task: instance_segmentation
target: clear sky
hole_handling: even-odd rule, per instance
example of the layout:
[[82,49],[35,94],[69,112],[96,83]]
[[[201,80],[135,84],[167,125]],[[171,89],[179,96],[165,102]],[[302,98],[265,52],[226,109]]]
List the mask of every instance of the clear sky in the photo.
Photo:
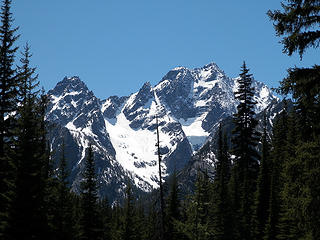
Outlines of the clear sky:
[[301,62],[297,54],[291,57],[282,53],[282,47],[266,14],[268,9],[280,9],[280,0],[242,0],[129,0],[13,0],[12,10],[15,18],[14,24],[20,27],[20,34],[19,45],[23,45],[27,41],[31,44],[33,55],[32,64],[37,66],[41,83],[47,91],[52,88],[65,76],[79,76],[98,97],[103,99],[113,95],[123,96],[137,91],[147,80],[154,86],[171,69],[177,66],[183,66],[191,68],[200,67],[210,62],[215,62],[230,77],[238,76],[242,62],[245,61],[256,79],[265,83],[271,87],[277,87],[279,82],[286,74],[286,69],[295,66],[310,66],[319,63],[318,50],[309,49]]

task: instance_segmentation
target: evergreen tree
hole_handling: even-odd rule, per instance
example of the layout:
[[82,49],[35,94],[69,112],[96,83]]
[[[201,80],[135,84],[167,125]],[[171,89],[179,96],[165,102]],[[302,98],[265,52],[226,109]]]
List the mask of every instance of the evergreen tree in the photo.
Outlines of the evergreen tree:
[[287,125],[288,131],[287,136],[286,155],[286,159],[284,159],[283,169],[282,173],[283,187],[281,193],[281,205],[279,222],[277,227],[278,231],[277,239],[285,240],[288,239],[299,239],[303,238],[304,232],[299,229],[297,220],[292,211],[295,208],[291,199],[296,193],[293,192],[298,190],[296,182],[298,175],[289,174],[293,172],[299,173],[298,169],[303,169],[303,167],[299,166],[299,162],[297,162],[296,155],[297,141],[299,133],[297,131],[297,118],[294,110],[288,116]]
[[103,198],[100,202],[99,207],[100,210],[99,210],[101,218],[102,228],[102,239],[105,240],[110,240],[111,238],[111,218],[112,214],[111,212],[112,210],[107,198]]
[[186,210],[186,221],[176,221],[176,226],[179,232],[183,234],[185,237],[180,239],[205,240],[210,238],[209,216],[210,196],[210,185],[209,178],[207,173],[202,173],[198,170],[195,193],[191,196],[187,203]]
[[99,229],[100,225],[97,221],[98,217],[97,206],[98,200],[96,179],[95,176],[95,172],[94,159],[92,145],[89,145],[87,152],[87,157],[85,163],[83,178],[83,182],[81,184],[81,207],[82,211],[81,224],[81,239],[86,240],[95,240],[100,239],[101,233],[101,229]]
[[136,220],[135,204],[135,200],[132,191],[132,189],[130,181],[128,181],[126,192],[125,206],[124,211],[125,211],[124,220],[124,226],[122,239],[125,240],[134,240],[138,239],[138,233],[136,228],[136,224],[137,218]]
[[2,3],[0,15],[1,20],[0,33],[0,180],[0,237],[1,239],[5,237],[5,230],[7,226],[10,206],[10,201],[11,203],[14,181],[13,177],[14,175],[14,164],[12,158],[10,155],[10,150],[12,143],[12,137],[15,126],[15,119],[12,114],[17,110],[17,91],[18,81],[15,68],[14,69],[15,54],[18,48],[14,46],[19,36],[15,34],[18,28],[12,28],[13,20],[11,10],[11,0],[4,0]]
[[282,4],[283,11],[277,10],[273,11],[269,10],[268,13],[269,17],[275,22],[274,26],[278,36],[286,35],[283,38],[282,43],[284,47],[283,51],[289,55],[291,55],[297,51],[300,55],[301,58],[307,47],[318,47],[320,35],[319,30],[319,11],[320,0],[286,0],[287,4],[283,3]]
[[122,239],[123,225],[123,210],[119,204],[120,203],[116,203],[114,207],[113,205],[112,211],[111,222],[111,239],[113,240],[117,240]]
[[261,142],[262,142],[261,158],[259,174],[257,184],[257,189],[255,199],[255,224],[254,222],[255,227],[254,231],[255,239],[259,240],[263,238],[264,234],[265,226],[267,222],[268,218],[268,214],[270,197],[270,192],[271,178],[270,176],[272,171],[271,170],[272,166],[270,156],[270,145],[268,140],[267,125],[266,112],[264,112],[264,116],[263,133]]
[[252,86],[252,76],[247,68],[245,63],[243,62],[242,71],[238,80],[239,85],[238,90],[235,94],[235,98],[239,101],[239,105],[237,107],[237,112],[234,116],[235,129],[233,131],[233,139],[232,137],[234,159],[235,163],[234,180],[239,186],[239,193],[237,197],[240,198],[233,201],[239,202],[240,208],[237,212],[240,212],[240,225],[238,228],[240,231],[240,239],[252,239],[252,230],[253,224],[252,220],[254,201],[254,194],[256,190],[256,184],[259,168],[258,159],[259,161],[259,155],[256,149],[259,139],[259,133],[256,131],[257,121],[254,117],[254,107],[256,103],[253,98],[254,94],[254,89]]
[[160,148],[160,142],[158,116],[156,116],[156,126],[157,140],[156,147],[157,145],[158,160],[159,172],[158,170],[159,178],[159,189],[160,197],[159,195],[160,205],[160,239],[163,240],[165,239],[165,212],[164,197],[162,179],[162,171],[161,164],[162,160]]
[[229,193],[228,189],[228,185],[230,180],[231,170],[231,162],[228,156],[228,150],[226,136],[223,139],[222,127],[221,122],[219,126],[218,145],[218,149],[217,160],[215,164],[215,177],[213,185],[213,196],[211,204],[212,213],[210,214],[211,218],[213,235],[213,239],[219,240],[220,239],[232,239],[231,216],[231,206]]
[[281,174],[284,166],[284,162],[287,157],[287,144],[288,122],[288,118],[287,111],[283,110],[280,114],[276,120],[274,124],[272,140],[272,149],[271,153],[272,159],[272,168],[271,179],[270,194],[268,219],[266,223],[265,234],[264,239],[275,239],[279,232],[278,226],[280,217],[281,202],[280,193],[283,187],[283,179]]
[[15,196],[12,206],[12,211],[10,231],[10,235],[14,239],[18,239],[22,238],[29,239],[43,239],[48,234],[48,230],[45,205],[45,179],[43,173],[44,163],[43,159],[44,153],[41,147],[42,135],[41,127],[44,120],[42,113],[38,111],[41,100],[39,97],[39,91],[35,90],[38,84],[37,76],[34,77],[35,69],[29,66],[31,56],[29,46],[26,45],[21,62],[22,66],[18,68],[19,76],[21,82],[19,90],[21,98],[20,106],[17,111],[17,122],[15,146],[15,163],[16,167]]
[[56,199],[56,206],[54,210],[54,230],[56,239],[66,240],[68,239],[72,239],[75,234],[74,225],[74,218],[72,210],[72,200],[70,192],[69,184],[68,180],[69,176],[69,172],[67,168],[67,162],[65,156],[65,144],[63,138],[61,146],[61,152],[59,166],[57,173],[57,180],[56,189],[53,193]]
[[[287,195],[291,208],[291,216],[295,216],[299,228],[299,232],[304,232],[304,239],[317,239],[320,237],[319,222],[319,218],[314,216],[319,215],[320,197],[319,185],[315,183],[320,173],[320,167],[317,158],[320,154],[319,147],[320,137],[320,126],[319,122],[320,112],[320,85],[319,81],[320,71],[320,67],[316,65],[311,68],[294,68],[288,70],[288,77],[281,82],[280,92],[284,94],[291,94],[295,101],[295,109],[298,122],[298,128],[300,133],[295,154],[289,156],[291,164],[287,164],[285,178],[293,180],[292,187],[285,189],[285,193],[291,193]],[[298,51],[301,58],[306,49],[310,47],[318,47],[320,41],[319,24],[319,6],[320,2],[317,0],[302,1],[298,0],[288,0],[288,4],[282,4],[283,11],[278,10],[268,12],[269,17],[275,21],[275,30],[279,36],[283,36],[284,52],[290,55],[294,52]],[[292,171],[295,164],[299,171]]]
[[177,179],[177,174],[175,170],[171,177],[171,187],[168,198],[168,203],[166,216],[167,220],[166,219],[167,226],[166,233],[166,239],[168,240],[172,240],[181,239],[181,235],[177,230],[175,226],[176,221],[180,221],[181,220],[180,211],[180,203],[178,186]]

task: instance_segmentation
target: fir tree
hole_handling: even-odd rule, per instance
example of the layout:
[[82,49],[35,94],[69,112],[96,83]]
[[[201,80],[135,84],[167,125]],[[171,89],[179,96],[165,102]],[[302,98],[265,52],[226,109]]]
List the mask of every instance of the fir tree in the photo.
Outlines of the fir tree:
[[232,239],[231,217],[230,196],[229,197],[228,185],[230,180],[231,170],[231,162],[228,153],[227,141],[226,136],[223,137],[222,126],[221,122],[219,126],[218,145],[218,149],[217,160],[215,164],[215,176],[213,186],[213,196],[211,206],[212,211],[210,215],[211,217],[213,235],[213,239]]
[[12,204],[12,211],[10,231],[10,235],[14,239],[24,238],[35,239],[43,239],[48,234],[48,230],[45,206],[45,179],[43,173],[43,159],[44,153],[41,147],[42,135],[41,127],[44,120],[42,113],[38,111],[41,100],[39,97],[39,91],[35,90],[38,84],[37,76],[34,76],[35,69],[29,66],[30,57],[31,57],[29,46],[26,45],[21,62],[22,66],[18,68],[19,72],[19,77],[21,82],[19,90],[21,98],[20,105],[17,112],[17,122],[15,148],[15,161],[17,172],[15,184],[15,198]]
[[65,155],[65,144],[63,138],[61,146],[61,152],[60,156],[59,167],[57,173],[57,179],[58,181],[56,185],[57,191],[54,192],[56,199],[56,207],[54,213],[55,220],[54,225],[54,230],[56,234],[56,239],[66,240],[69,239],[73,239],[74,235],[76,235],[74,229],[74,218],[72,210],[72,200],[70,192],[69,184],[68,180],[69,176],[69,172],[67,168],[67,163]]
[[102,228],[102,239],[105,240],[110,240],[111,238],[111,218],[112,212],[111,214],[112,209],[107,198],[104,198],[100,201],[99,206],[99,210],[101,218]]
[[283,179],[281,174],[284,166],[284,162],[287,157],[287,134],[288,130],[287,111],[283,110],[280,114],[276,120],[274,124],[272,140],[272,149],[271,153],[272,161],[271,184],[270,189],[270,196],[268,211],[268,219],[266,223],[264,239],[267,240],[275,239],[278,234],[279,230],[277,227],[279,222],[280,215],[281,203],[280,193],[282,189],[283,185]]
[[98,217],[97,206],[98,197],[97,192],[97,186],[96,182],[95,173],[94,159],[92,145],[89,145],[87,152],[87,157],[85,163],[83,178],[83,182],[81,184],[81,207],[82,211],[81,224],[81,239],[86,240],[95,240],[100,239],[101,233],[101,229],[99,229],[100,225],[97,221]]
[[137,221],[135,214],[135,200],[132,191],[132,189],[130,181],[128,181],[126,192],[125,206],[124,211],[125,211],[124,220],[123,236],[122,237],[123,240],[134,240],[138,239],[138,233],[136,227],[136,219]]
[[159,187],[160,197],[159,195],[160,203],[160,238],[161,240],[165,239],[165,212],[164,197],[162,179],[162,171],[161,164],[162,160],[160,148],[160,142],[158,116],[156,116],[156,126],[157,140],[156,147],[157,145],[158,160],[159,172],[158,170],[159,178]]
[[207,173],[202,173],[198,170],[195,193],[191,196],[187,203],[186,210],[186,220],[180,222],[176,221],[176,226],[179,232],[183,234],[186,239],[202,240],[206,240],[210,238],[209,216],[210,196],[210,185],[209,178]]
[[14,182],[13,175],[14,177],[14,164],[9,152],[12,144],[12,137],[15,126],[15,119],[12,115],[17,109],[17,91],[18,81],[15,68],[14,69],[15,54],[18,48],[14,46],[19,36],[15,34],[19,28],[12,28],[13,20],[11,10],[11,0],[4,0],[2,3],[0,15],[1,20],[0,33],[0,180],[0,238],[4,238],[5,230],[7,226],[11,199],[13,198],[12,193]]
[[254,193],[256,190],[256,184],[259,168],[258,159],[259,161],[259,155],[256,149],[259,139],[259,133],[256,131],[257,121],[254,117],[254,107],[256,103],[253,98],[254,94],[254,89],[252,86],[252,76],[247,68],[245,63],[243,62],[242,71],[238,80],[239,84],[238,90],[235,94],[235,98],[239,101],[239,105],[237,107],[237,112],[234,116],[235,130],[234,128],[232,141],[233,145],[233,153],[235,156],[235,163],[234,180],[239,186],[239,193],[237,197],[240,198],[233,201],[240,203],[240,208],[236,211],[240,213],[240,235],[240,239],[252,239],[252,229],[253,225],[252,221],[254,200]]
[[254,231],[255,239],[259,240],[263,238],[264,234],[265,226],[267,222],[268,218],[269,203],[270,199],[271,171],[272,165],[270,155],[270,144],[268,140],[267,125],[266,112],[264,112],[263,128],[262,143],[262,150],[260,166],[259,174],[257,184],[257,189],[255,199],[255,224],[254,222],[255,227]]
[[181,239],[182,236],[179,233],[176,228],[175,225],[176,222],[181,220],[180,209],[180,203],[178,186],[177,179],[177,174],[175,170],[171,177],[171,183],[170,190],[167,202],[168,202],[166,217],[168,219],[166,220],[167,226],[166,233],[167,231],[166,239],[168,240],[172,240]]
[[[319,218],[315,217],[319,215],[320,197],[320,193],[318,184],[314,184],[317,179],[320,172],[320,167],[316,159],[320,154],[319,147],[320,137],[320,126],[319,122],[320,112],[320,85],[319,81],[320,71],[320,67],[316,65],[311,68],[294,68],[288,70],[288,77],[281,82],[280,92],[284,94],[291,94],[295,101],[295,109],[298,122],[298,132],[301,133],[297,142],[298,147],[294,155],[289,155],[290,162],[285,173],[285,178],[295,180],[290,188],[292,191],[284,190],[291,193],[288,200],[291,206],[291,216],[295,216],[297,223],[300,228],[299,231],[305,234],[304,238],[317,239],[320,237],[319,223]],[[310,47],[318,47],[320,41],[319,24],[319,6],[320,2],[317,0],[304,1],[294,0],[288,0],[288,4],[282,4],[282,11],[278,10],[268,12],[269,17],[275,22],[274,26],[278,35],[283,37],[284,52],[290,55],[297,51],[301,58],[306,49]],[[299,171],[292,171],[295,164]]]
[[283,51],[289,55],[291,55],[297,51],[300,55],[301,58],[307,47],[318,47],[320,35],[319,30],[319,0],[288,0],[286,4],[282,3],[283,11],[277,10],[273,11],[269,10],[268,13],[269,17],[275,22],[274,26],[278,36],[284,36],[281,42],[284,47]]

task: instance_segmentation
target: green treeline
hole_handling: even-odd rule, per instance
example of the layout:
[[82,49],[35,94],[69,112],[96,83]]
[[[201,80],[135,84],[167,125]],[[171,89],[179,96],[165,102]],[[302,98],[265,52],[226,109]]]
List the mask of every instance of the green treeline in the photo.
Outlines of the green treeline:
[[[253,78],[244,62],[242,66],[235,96],[239,103],[233,118],[234,128],[231,139],[227,139],[227,135],[221,123],[216,136],[217,146],[215,160],[214,179],[204,169],[199,169],[193,193],[188,195],[182,194],[179,184],[179,173],[174,173],[166,182],[164,199],[160,199],[158,190],[144,196],[139,196],[134,192],[129,179],[124,185],[123,191],[124,195],[123,201],[110,203],[107,199],[99,198],[94,162],[94,142],[87,149],[82,180],[79,194],[72,193],[70,186],[64,140],[62,140],[58,164],[52,162],[52,156],[46,138],[46,127],[45,116],[47,97],[38,87],[39,83],[35,68],[30,65],[31,52],[28,43],[22,48],[20,60],[16,67],[18,28],[13,28],[13,18],[10,9],[12,0],[4,0],[0,12],[1,23],[0,30],[0,239],[7,240],[25,239],[126,240],[150,240],[154,239],[179,240],[224,240],[231,239],[248,240],[301,239],[320,240],[320,67],[316,65],[310,68],[293,68],[288,70],[288,75],[280,84],[278,92],[285,96],[289,94],[293,98],[294,109],[285,107],[274,120],[271,133],[267,131],[267,120],[265,112],[262,124],[262,132],[257,131],[258,122],[254,110],[256,104],[252,84]],[[284,52],[290,55],[297,51],[301,57],[308,47],[318,47],[320,35],[316,28],[319,23],[319,11],[320,1],[305,1],[291,0],[282,5],[282,10],[268,12],[278,35],[283,37]],[[165,203],[161,213],[160,202]],[[164,227],[160,228],[163,220]]]

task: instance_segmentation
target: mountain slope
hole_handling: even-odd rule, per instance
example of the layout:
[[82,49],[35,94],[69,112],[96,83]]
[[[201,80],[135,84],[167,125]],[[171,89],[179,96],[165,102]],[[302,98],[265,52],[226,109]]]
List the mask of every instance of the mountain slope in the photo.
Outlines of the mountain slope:
[[[150,83],[145,83],[139,91],[127,97],[112,96],[102,101],[98,99],[94,95],[78,77],[65,78],[52,90],[48,92],[51,100],[48,108],[47,119],[53,126],[50,135],[51,146],[58,154],[62,136],[68,136],[68,143],[73,149],[70,154],[72,173],[72,180],[76,189],[81,178],[82,162],[85,157],[85,149],[91,141],[94,145],[95,155],[98,176],[98,180],[103,189],[111,189],[115,196],[121,193],[124,186],[125,179],[131,179],[137,188],[143,191],[149,191],[158,186],[158,172],[156,146],[156,115],[159,119],[160,144],[163,161],[162,167],[164,176],[168,175],[175,169],[180,170],[187,164],[191,157],[195,153],[210,139],[219,121],[235,113],[237,103],[233,96],[237,86],[237,79],[229,78],[216,64],[212,63],[201,68],[189,69],[182,67],[175,68],[168,72],[156,86],[152,87]],[[277,101],[266,85],[255,81],[257,107],[255,112],[260,112],[273,101]]]

